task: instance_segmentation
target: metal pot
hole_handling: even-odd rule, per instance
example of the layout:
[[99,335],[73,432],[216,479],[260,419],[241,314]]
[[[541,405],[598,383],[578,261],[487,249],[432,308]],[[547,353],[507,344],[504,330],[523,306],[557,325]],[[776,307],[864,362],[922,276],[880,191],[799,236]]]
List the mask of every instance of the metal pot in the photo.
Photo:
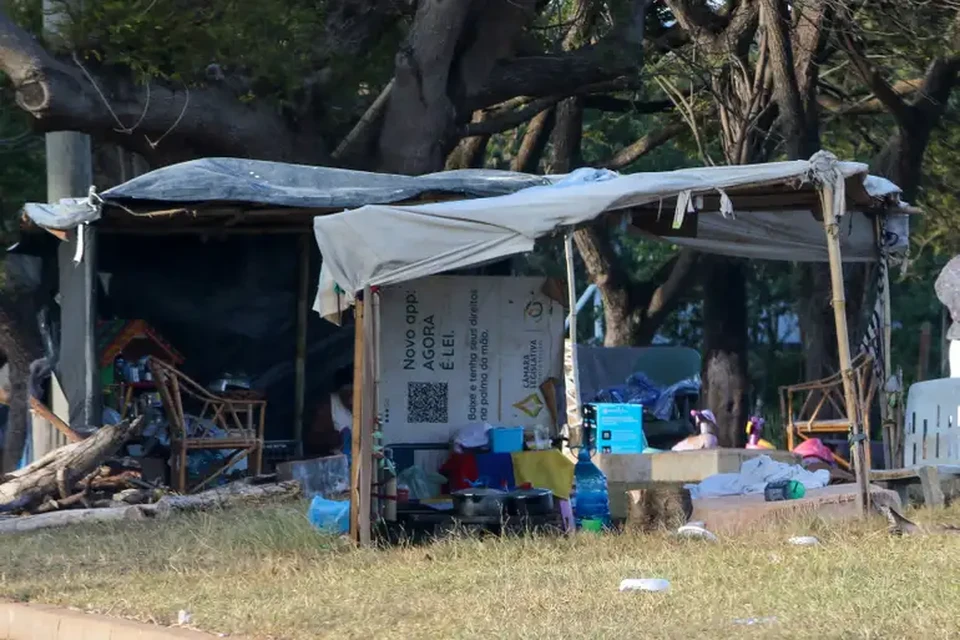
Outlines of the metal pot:
[[464,518],[483,517],[502,517],[505,506],[506,493],[495,489],[485,488],[471,488],[458,491],[452,493],[452,497],[456,514]]
[[537,489],[518,489],[508,494],[506,501],[508,513],[515,516],[533,516],[548,515],[554,511],[554,497],[552,491],[545,489]]

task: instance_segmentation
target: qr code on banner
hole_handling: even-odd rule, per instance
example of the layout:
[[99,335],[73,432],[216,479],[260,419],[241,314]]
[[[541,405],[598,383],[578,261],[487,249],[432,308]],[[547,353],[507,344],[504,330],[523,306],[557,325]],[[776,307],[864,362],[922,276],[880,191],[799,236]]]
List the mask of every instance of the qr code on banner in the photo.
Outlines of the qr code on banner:
[[431,423],[436,424],[443,424],[448,422],[448,384],[444,382],[426,383],[408,382],[407,405],[408,423],[413,424]]

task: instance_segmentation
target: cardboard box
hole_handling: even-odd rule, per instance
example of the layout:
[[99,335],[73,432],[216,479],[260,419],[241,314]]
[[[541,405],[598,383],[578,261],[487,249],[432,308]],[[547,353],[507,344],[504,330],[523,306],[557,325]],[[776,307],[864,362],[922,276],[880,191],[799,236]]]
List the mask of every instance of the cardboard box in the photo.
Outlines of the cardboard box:
[[594,403],[585,405],[583,411],[584,424],[594,429],[596,436],[596,452],[602,454],[640,454],[647,448],[647,441],[643,429],[643,409],[642,405]]

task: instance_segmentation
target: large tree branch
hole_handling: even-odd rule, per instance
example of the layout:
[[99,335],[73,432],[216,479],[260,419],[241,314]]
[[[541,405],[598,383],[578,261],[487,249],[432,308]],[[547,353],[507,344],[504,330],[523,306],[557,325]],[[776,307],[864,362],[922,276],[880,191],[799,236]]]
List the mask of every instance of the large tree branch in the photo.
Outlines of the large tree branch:
[[644,135],[633,143],[623,148],[604,164],[605,167],[614,170],[619,170],[631,164],[643,156],[658,148],[687,129],[686,124],[679,122],[674,122],[654,132]]
[[674,16],[679,24],[692,40],[701,44],[713,42],[726,25],[722,17],[713,11],[704,0],[665,0],[665,4]]
[[520,108],[515,110],[509,109],[488,112],[483,120],[471,122],[461,128],[460,135],[464,137],[495,134],[512,129],[528,121],[538,114],[554,106],[562,100],[564,96],[549,96],[530,101]]
[[744,54],[757,24],[758,10],[756,0],[741,0],[728,15],[721,15],[712,10],[706,0],[664,0],[666,4],[690,39],[699,46],[715,54],[735,52],[739,55]]
[[617,255],[609,234],[601,224],[593,224],[574,232],[574,239],[591,281],[596,284],[605,299],[625,291],[632,284],[629,275],[623,266],[623,262]]
[[[871,93],[864,96],[851,96],[834,86],[828,84],[822,81],[818,82],[827,92],[819,92],[817,98],[818,106],[838,115],[847,115],[851,116],[880,114],[886,111],[884,104]],[[922,89],[924,81],[923,77],[906,80],[901,80],[892,85],[893,90],[905,100]],[[828,92],[833,92],[836,96],[831,96]]]
[[829,32],[831,12],[828,0],[801,0],[793,4],[793,11],[796,16],[792,36],[792,45],[797,79],[800,92],[806,100],[810,100],[815,94],[819,72],[819,67]]
[[290,161],[323,160],[325,154],[318,141],[306,145],[276,110],[262,103],[244,104],[226,88],[214,87],[190,89],[178,89],[159,83],[138,86],[127,74],[105,68],[85,70],[78,64],[55,58],[6,15],[0,12],[0,70],[9,77],[16,92],[16,103],[34,118],[37,129],[44,131],[66,130],[79,131],[110,140],[152,158],[169,153],[176,155],[184,145],[201,153],[265,158]]
[[489,107],[520,95],[536,98],[558,95],[563,96],[576,95],[581,88],[602,83],[610,83],[610,90],[616,90],[618,81],[625,88],[637,85],[635,78],[643,65],[642,43],[638,39],[642,33],[651,0],[633,0],[630,6],[631,11],[627,21],[598,43],[586,45],[577,49],[550,55],[524,56],[501,60],[494,66],[486,83],[465,95],[461,107],[468,112]]
[[641,324],[638,340],[643,343],[651,342],[655,334],[669,314],[673,312],[684,299],[685,295],[690,292],[697,279],[698,274],[697,267],[700,260],[700,254],[690,249],[683,249],[659,269],[652,282],[656,285],[651,294],[644,313],[644,320]]
[[[554,106],[568,96],[548,96],[529,101],[517,109],[511,109],[513,105],[508,103],[507,107],[486,112],[486,117],[481,121],[475,121],[465,124],[460,130],[460,137],[488,135],[510,130],[530,120],[538,114]],[[673,109],[673,103],[665,100],[644,102],[637,102],[605,95],[587,95],[583,101],[583,107],[607,111],[630,112],[641,114],[659,113]],[[577,91],[571,96],[583,96],[585,91],[593,90],[589,87],[581,91]]]
[[928,67],[920,90],[911,103],[904,103],[906,108],[913,114],[915,121],[908,127],[899,126],[897,131],[871,162],[871,170],[893,181],[902,189],[904,198],[910,202],[915,198],[920,186],[923,160],[932,131],[939,125],[947,108],[949,98],[953,90],[960,82],[960,57],[936,58]]
[[539,164],[554,126],[555,118],[555,109],[551,108],[536,115],[530,122],[523,136],[519,150],[511,162],[511,170],[526,173],[538,173]]
[[584,100],[584,108],[608,112],[630,113],[641,114],[661,113],[674,110],[674,103],[669,100],[638,101],[615,97],[610,95],[587,95]]
[[787,142],[788,156],[791,160],[807,157],[817,150],[809,148],[805,123],[804,106],[795,70],[793,49],[789,34],[789,14],[785,0],[760,0],[762,22],[767,43],[769,66],[773,82],[773,96],[778,106],[780,127]]
[[914,118],[912,110],[909,106],[869,61],[863,53],[861,47],[848,32],[845,28],[840,35],[845,49],[856,71],[878,100],[882,102],[901,128],[907,129],[914,125]]

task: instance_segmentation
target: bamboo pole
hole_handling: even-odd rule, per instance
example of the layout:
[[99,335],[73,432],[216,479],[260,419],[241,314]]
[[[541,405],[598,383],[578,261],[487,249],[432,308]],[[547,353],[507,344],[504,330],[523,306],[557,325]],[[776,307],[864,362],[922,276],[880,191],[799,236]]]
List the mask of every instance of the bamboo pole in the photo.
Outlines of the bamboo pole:
[[[881,422],[884,426],[882,431],[884,436],[888,441],[885,445],[885,452],[889,446],[889,458],[886,465],[888,469],[896,468],[900,463],[896,458],[896,442],[898,427],[894,424],[892,429],[887,427],[891,420],[895,420],[890,402],[891,395],[887,389],[887,385],[892,375],[892,314],[889,269],[889,261],[882,272],[883,300],[883,342],[884,378],[880,383],[881,415]],[[881,256],[881,260],[886,260],[886,256]]]
[[861,429],[862,425],[854,382],[847,324],[842,261],[839,236],[839,229],[834,208],[834,186],[824,183],[821,187],[821,197],[831,279],[832,299],[838,344],[838,354],[847,415],[851,422],[851,458],[855,468],[857,489],[856,500],[857,507],[863,516],[867,515],[870,501],[868,481],[869,471],[866,467],[865,439]]
[[310,280],[310,236],[305,234],[299,238],[298,243],[300,268],[299,273],[299,283],[297,312],[295,370],[294,438],[298,457],[303,454],[303,430],[305,399],[305,392],[308,309],[309,284]]
[[364,302],[361,296],[356,298],[354,308],[354,329],[355,333],[354,346],[353,381],[351,447],[350,525],[350,537],[356,544],[361,542],[360,502],[361,468],[363,461],[361,446],[362,412],[363,365],[364,343],[363,320]]

